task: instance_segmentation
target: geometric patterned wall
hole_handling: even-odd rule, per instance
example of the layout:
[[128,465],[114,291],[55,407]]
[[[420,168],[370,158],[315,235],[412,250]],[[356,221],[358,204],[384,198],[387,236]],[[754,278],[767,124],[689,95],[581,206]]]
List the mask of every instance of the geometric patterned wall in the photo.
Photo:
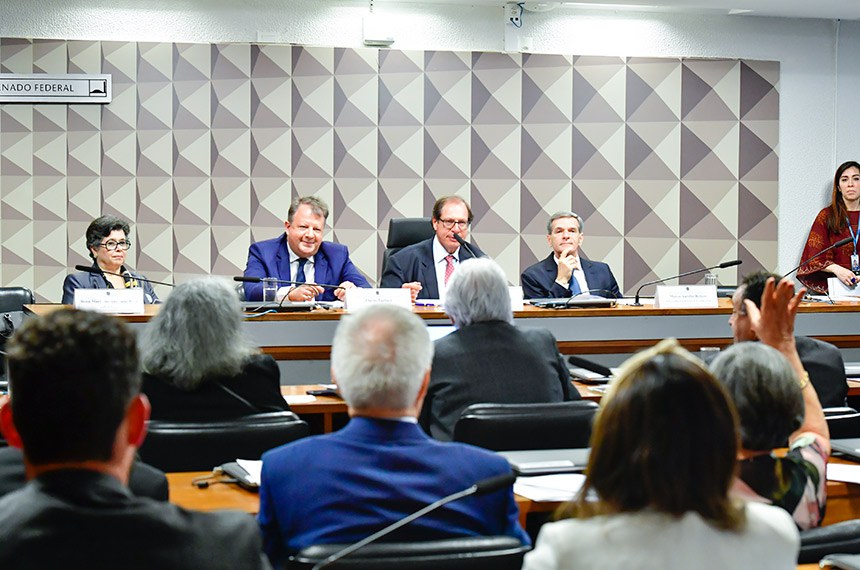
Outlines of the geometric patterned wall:
[[[82,233],[92,218],[105,212],[120,215],[133,223],[128,264],[155,279],[179,282],[200,274],[240,275],[250,242],[278,235],[292,195],[317,194],[331,206],[326,238],[347,244],[358,267],[375,283],[390,217],[428,215],[436,195],[459,194],[469,201],[475,214],[473,241],[500,263],[513,283],[523,268],[546,255],[545,222],[552,211],[571,208],[586,218],[584,254],[610,263],[624,291],[630,292],[646,280],[741,257],[741,272],[776,267],[778,160],[778,62],[359,49],[243,44],[198,44],[0,39],[0,73],[111,73],[114,99],[109,105],[0,104],[0,284],[31,286],[41,301],[60,301],[62,279],[74,264],[88,262]],[[736,282],[737,271],[720,272],[722,282]]]

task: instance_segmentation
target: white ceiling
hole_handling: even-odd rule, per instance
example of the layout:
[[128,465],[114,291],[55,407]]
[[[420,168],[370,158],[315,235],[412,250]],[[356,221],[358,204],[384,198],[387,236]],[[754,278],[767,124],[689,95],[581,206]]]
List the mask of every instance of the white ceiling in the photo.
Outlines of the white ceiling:
[[[597,9],[607,10],[663,11],[702,14],[730,14],[798,18],[804,18],[860,20],[860,0],[578,0],[574,2],[534,1],[525,4],[563,4],[557,9],[587,9],[592,6]],[[403,3],[499,6],[506,4],[505,0],[372,0],[377,5]]]

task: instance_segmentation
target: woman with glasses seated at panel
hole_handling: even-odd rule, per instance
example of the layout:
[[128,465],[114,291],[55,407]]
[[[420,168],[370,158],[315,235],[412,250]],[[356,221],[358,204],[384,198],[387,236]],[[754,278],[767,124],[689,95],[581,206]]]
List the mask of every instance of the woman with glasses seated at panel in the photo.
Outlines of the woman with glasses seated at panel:
[[144,291],[144,303],[151,304],[160,302],[150,283],[141,275],[133,272],[124,266],[126,256],[131,244],[128,235],[130,229],[127,221],[111,215],[104,215],[92,221],[86,230],[86,242],[89,254],[93,261],[93,268],[100,271],[95,273],[81,272],[68,275],[64,280],[62,304],[74,304],[74,291],[78,289],[133,288],[142,287]]

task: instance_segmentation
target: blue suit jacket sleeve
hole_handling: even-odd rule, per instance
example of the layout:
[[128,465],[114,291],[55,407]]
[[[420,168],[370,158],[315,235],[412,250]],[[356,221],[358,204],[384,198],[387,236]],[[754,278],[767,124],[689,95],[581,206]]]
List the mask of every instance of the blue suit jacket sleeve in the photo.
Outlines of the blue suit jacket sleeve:
[[[265,260],[265,256],[262,245],[268,242],[258,242],[252,244],[249,249],[248,258],[244,272],[244,277],[256,277],[263,278],[268,276]],[[250,301],[262,300],[262,283],[244,283],[245,298]]]
[[521,283],[525,299],[544,298],[565,298],[571,295],[569,289],[562,286],[554,281],[557,275],[557,266],[551,254],[550,256],[527,268],[521,275]]

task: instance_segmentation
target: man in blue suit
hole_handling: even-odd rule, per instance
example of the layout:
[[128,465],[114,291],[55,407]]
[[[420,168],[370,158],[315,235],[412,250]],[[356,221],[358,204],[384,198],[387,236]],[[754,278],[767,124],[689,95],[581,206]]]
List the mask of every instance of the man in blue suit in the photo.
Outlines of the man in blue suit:
[[[428,386],[433,350],[424,322],[408,310],[390,305],[371,306],[341,320],[332,343],[331,374],[347,404],[351,420],[345,428],[334,433],[303,439],[267,452],[263,457],[259,519],[266,553],[276,568],[291,554],[313,544],[356,542],[441,498],[467,488],[481,480],[511,472],[508,464],[501,456],[466,444],[438,442],[428,437],[416,423]],[[518,510],[510,487],[478,496],[474,495],[453,502],[409,524],[388,536],[387,540],[403,542],[486,535],[510,535],[528,544],[528,537],[518,523]]]
[[483,253],[476,247],[470,244],[471,252],[461,246],[455,235],[463,239],[467,238],[469,227],[473,219],[472,211],[464,200],[457,196],[448,196],[437,199],[434,205],[431,220],[436,236],[406,247],[391,256],[385,271],[381,278],[380,287],[387,288],[403,287],[411,291],[413,303],[417,298],[426,299],[438,299],[443,296],[449,279],[462,261],[474,257],[484,257]]
[[[248,277],[273,278],[304,283],[304,285],[280,287],[277,293],[278,300],[284,297],[291,301],[308,301],[312,300],[331,301],[344,298],[346,288],[371,286],[351,261],[346,246],[322,240],[323,230],[329,212],[325,202],[315,197],[301,197],[294,200],[289,209],[284,234],[277,238],[254,243],[250,247],[244,276]],[[262,300],[262,283],[245,283],[245,298],[250,301]],[[319,284],[337,286],[341,288],[323,288]]]
[[604,263],[580,258],[579,249],[582,243],[584,226],[582,218],[572,211],[560,211],[553,214],[547,225],[547,240],[553,251],[547,258],[527,268],[521,276],[524,298],[565,298],[580,294],[588,294],[616,298],[620,296],[618,285],[608,265]]

